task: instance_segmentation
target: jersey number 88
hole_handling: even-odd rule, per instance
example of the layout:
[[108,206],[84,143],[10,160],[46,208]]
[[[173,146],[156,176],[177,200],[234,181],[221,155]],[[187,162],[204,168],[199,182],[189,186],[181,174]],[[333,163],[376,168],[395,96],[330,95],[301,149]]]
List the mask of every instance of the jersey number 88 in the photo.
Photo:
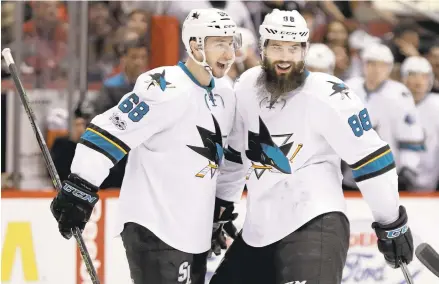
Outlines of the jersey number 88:
[[[139,97],[134,93],[132,93],[132,94],[119,104],[118,108],[124,113],[128,113],[128,118],[134,122],[136,122],[140,121],[143,117],[149,110],[149,106],[143,101],[139,103]],[[136,105],[136,107],[133,106]]]
[[355,136],[359,137],[363,135],[364,131],[368,131],[372,128],[372,124],[367,110],[365,107],[364,109],[360,111],[358,115],[353,115],[349,117],[348,122]]

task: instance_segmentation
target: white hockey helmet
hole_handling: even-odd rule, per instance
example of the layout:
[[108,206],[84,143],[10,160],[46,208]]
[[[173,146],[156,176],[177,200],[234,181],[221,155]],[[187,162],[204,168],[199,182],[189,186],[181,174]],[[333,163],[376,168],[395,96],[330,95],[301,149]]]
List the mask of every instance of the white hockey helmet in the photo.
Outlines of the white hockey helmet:
[[[182,40],[188,54],[195,62],[204,67],[211,73],[211,67],[207,64],[205,50],[204,51],[206,37],[213,36],[233,36],[235,40],[235,49],[239,48],[241,43],[241,38],[237,31],[237,25],[228,14],[221,10],[213,8],[207,9],[193,9],[188,15],[183,23],[182,32]],[[195,59],[190,47],[190,39],[195,39],[201,52],[204,60],[201,62]]]
[[430,87],[428,91],[430,91],[433,85],[434,80],[434,76],[432,67],[428,60],[426,58],[419,56],[412,56],[407,58],[406,58],[403,62],[401,66],[401,76],[404,81],[407,78],[410,73],[415,73],[428,74],[430,79]]
[[281,10],[277,9],[273,9],[273,11],[265,16],[264,20],[262,24],[259,29],[260,37],[260,47],[262,52],[266,44],[267,40],[290,41],[295,42],[308,43],[309,35],[309,30],[306,22],[302,15],[296,10],[288,11]]
[[394,61],[394,58],[392,53],[390,49],[385,45],[378,43],[376,44],[372,44],[365,47],[361,55],[361,58],[363,62],[371,61],[375,61],[384,62],[393,65]]
[[335,55],[333,51],[326,45],[321,43],[310,44],[310,45],[305,61],[305,66],[318,69],[327,70],[326,73],[333,74],[335,66]]
[[363,50],[365,46],[371,45],[374,44],[378,44],[382,41],[377,37],[373,36],[369,34],[363,30],[354,30],[349,36],[348,42],[350,47],[353,49],[359,50]]

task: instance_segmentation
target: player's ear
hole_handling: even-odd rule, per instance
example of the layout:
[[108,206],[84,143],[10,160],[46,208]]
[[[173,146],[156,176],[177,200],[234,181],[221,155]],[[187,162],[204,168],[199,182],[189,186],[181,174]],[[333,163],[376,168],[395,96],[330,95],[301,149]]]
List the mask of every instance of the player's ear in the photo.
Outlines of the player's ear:
[[192,53],[197,60],[201,61],[204,59],[202,59],[203,57],[200,51],[200,49],[195,39],[190,41],[190,46]]
[[193,53],[194,54],[198,51],[199,51],[198,45],[195,39],[191,40],[190,41],[190,46],[191,50]]

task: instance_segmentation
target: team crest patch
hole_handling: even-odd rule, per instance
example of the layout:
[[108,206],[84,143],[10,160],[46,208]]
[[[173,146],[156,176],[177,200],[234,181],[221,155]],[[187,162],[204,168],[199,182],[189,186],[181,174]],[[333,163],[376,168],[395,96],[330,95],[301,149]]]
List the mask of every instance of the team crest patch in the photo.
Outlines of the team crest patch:
[[149,85],[147,87],[148,91],[151,87],[158,86],[163,91],[167,88],[174,88],[171,83],[166,81],[165,76],[165,70],[163,70],[162,73],[158,73],[150,74],[151,79],[147,81],[144,82]]
[[343,83],[338,83],[330,81],[327,81],[327,82],[332,84],[332,87],[333,93],[330,94],[330,96],[331,96],[335,95],[339,93],[341,94],[341,98],[342,100],[346,97],[348,97],[350,100],[349,93],[349,88]]
[[409,114],[407,114],[404,119],[405,123],[409,125],[413,125],[416,121],[415,117],[413,115]]

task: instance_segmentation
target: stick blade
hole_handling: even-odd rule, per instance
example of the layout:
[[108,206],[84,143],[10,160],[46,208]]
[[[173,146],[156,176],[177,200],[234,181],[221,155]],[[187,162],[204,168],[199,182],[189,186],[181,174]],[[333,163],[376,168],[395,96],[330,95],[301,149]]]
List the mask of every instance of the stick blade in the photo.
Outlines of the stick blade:
[[425,266],[434,274],[438,277],[439,277],[439,255],[429,244],[425,243],[422,243],[416,248],[415,253],[416,256],[422,264]]

